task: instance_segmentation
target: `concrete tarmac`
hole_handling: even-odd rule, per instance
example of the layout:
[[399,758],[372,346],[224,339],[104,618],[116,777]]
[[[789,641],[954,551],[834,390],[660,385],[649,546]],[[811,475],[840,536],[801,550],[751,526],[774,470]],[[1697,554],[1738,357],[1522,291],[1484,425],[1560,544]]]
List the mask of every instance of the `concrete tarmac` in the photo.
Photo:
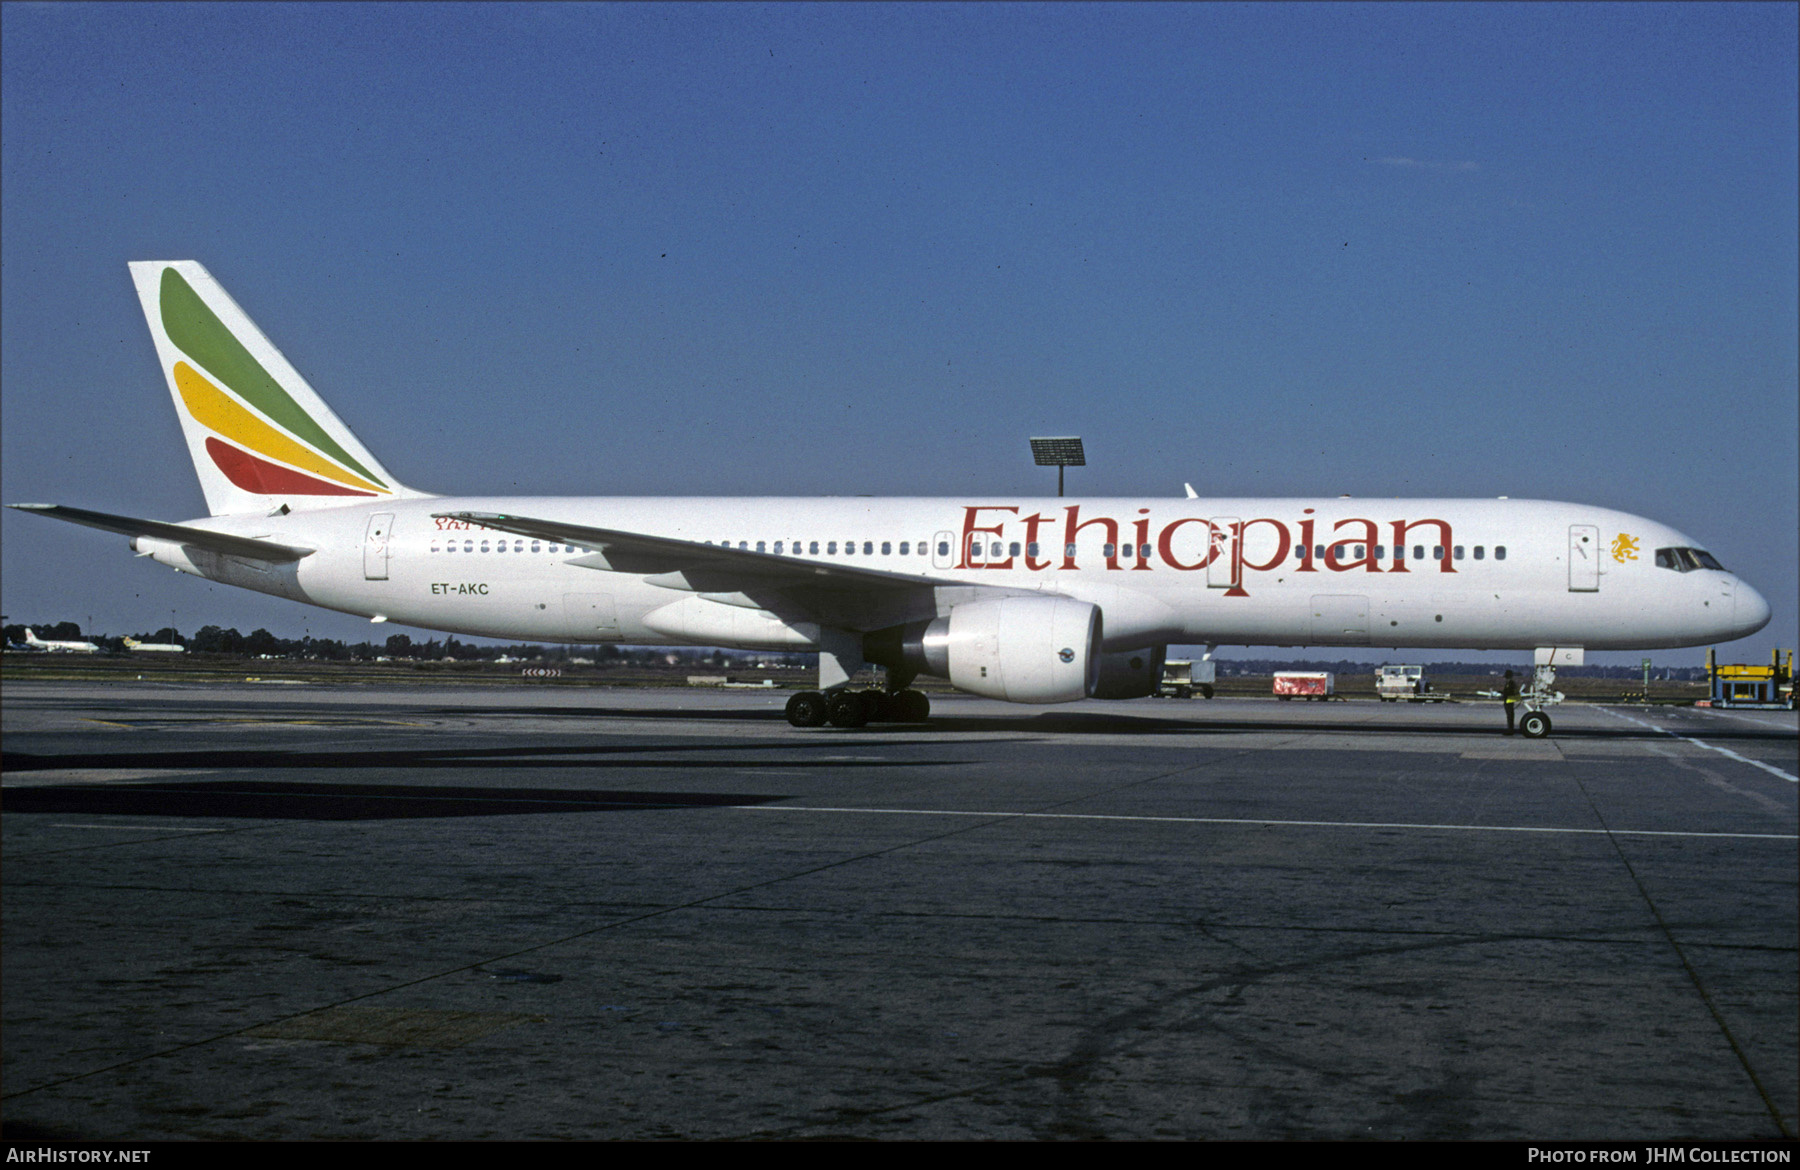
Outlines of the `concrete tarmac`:
[[1506,739],[1498,706],[1148,700],[1030,709],[957,696],[937,699],[929,726],[796,731],[780,715],[785,693],[487,688],[399,688],[9,683],[4,698],[0,1117],[7,1137],[282,1139],[1793,1138],[1798,1131],[1797,740],[1793,713],[1562,705],[1550,740]]

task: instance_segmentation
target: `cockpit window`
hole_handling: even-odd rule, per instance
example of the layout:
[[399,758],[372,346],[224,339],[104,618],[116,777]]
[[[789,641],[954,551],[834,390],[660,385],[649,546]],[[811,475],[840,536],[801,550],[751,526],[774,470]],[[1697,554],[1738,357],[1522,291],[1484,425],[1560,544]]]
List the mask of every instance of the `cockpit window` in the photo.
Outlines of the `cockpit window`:
[[1685,572],[1701,569],[1725,571],[1721,563],[1705,550],[1689,548],[1664,548],[1656,550],[1655,562],[1658,567],[1672,569],[1679,572]]

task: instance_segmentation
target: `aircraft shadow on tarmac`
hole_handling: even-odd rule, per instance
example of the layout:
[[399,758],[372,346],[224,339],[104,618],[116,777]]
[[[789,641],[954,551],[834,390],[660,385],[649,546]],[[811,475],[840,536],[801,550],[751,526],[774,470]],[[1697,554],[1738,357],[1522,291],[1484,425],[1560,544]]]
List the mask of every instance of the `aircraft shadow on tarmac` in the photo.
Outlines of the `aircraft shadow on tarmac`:
[[642,811],[766,804],[786,799],[782,795],[734,793],[650,792],[472,786],[433,786],[230,780],[192,780],[20,787],[6,789],[3,811],[10,814],[117,815],[193,818],[270,819],[342,821]]
[[[787,794],[616,790],[473,785],[455,786],[235,778],[177,779],[64,784],[12,783],[0,794],[0,811],[11,813],[335,820],[386,819],[658,810],[763,804],[791,798]],[[787,771],[941,767],[966,762],[946,759],[899,760],[792,757],[791,742],[754,745],[558,745],[475,748],[348,750],[227,749],[56,754],[6,752],[2,770],[13,777],[46,771],[238,771],[256,774],[290,770],[377,770],[500,769],[512,775],[528,769],[617,769],[698,772],[773,769]],[[785,758],[755,754],[788,748]],[[807,746],[826,748],[832,743],[817,739]]]

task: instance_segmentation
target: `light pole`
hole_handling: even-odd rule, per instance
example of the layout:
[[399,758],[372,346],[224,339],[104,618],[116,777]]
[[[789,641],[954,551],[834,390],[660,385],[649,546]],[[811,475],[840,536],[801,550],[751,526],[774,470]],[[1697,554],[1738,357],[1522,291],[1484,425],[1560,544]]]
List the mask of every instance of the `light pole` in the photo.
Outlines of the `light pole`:
[[1036,464],[1042,466],[1056,466],[1058,470],[1058,498],[1064,495],[1063,468],[1067,466],[1085,466],[1085,457],[1081,437],[1031,437],[1030,442]]

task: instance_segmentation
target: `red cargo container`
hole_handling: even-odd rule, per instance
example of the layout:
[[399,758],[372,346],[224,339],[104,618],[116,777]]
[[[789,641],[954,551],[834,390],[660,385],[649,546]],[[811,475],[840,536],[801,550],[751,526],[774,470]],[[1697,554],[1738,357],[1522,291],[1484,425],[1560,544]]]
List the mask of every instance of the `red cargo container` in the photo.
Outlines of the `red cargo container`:
[[1279,672],[1274,675],[1273,693],[1285,702],[1297,696],[1313,700],[1327,700],[1334,695],[1334,676],[1327,672]]

